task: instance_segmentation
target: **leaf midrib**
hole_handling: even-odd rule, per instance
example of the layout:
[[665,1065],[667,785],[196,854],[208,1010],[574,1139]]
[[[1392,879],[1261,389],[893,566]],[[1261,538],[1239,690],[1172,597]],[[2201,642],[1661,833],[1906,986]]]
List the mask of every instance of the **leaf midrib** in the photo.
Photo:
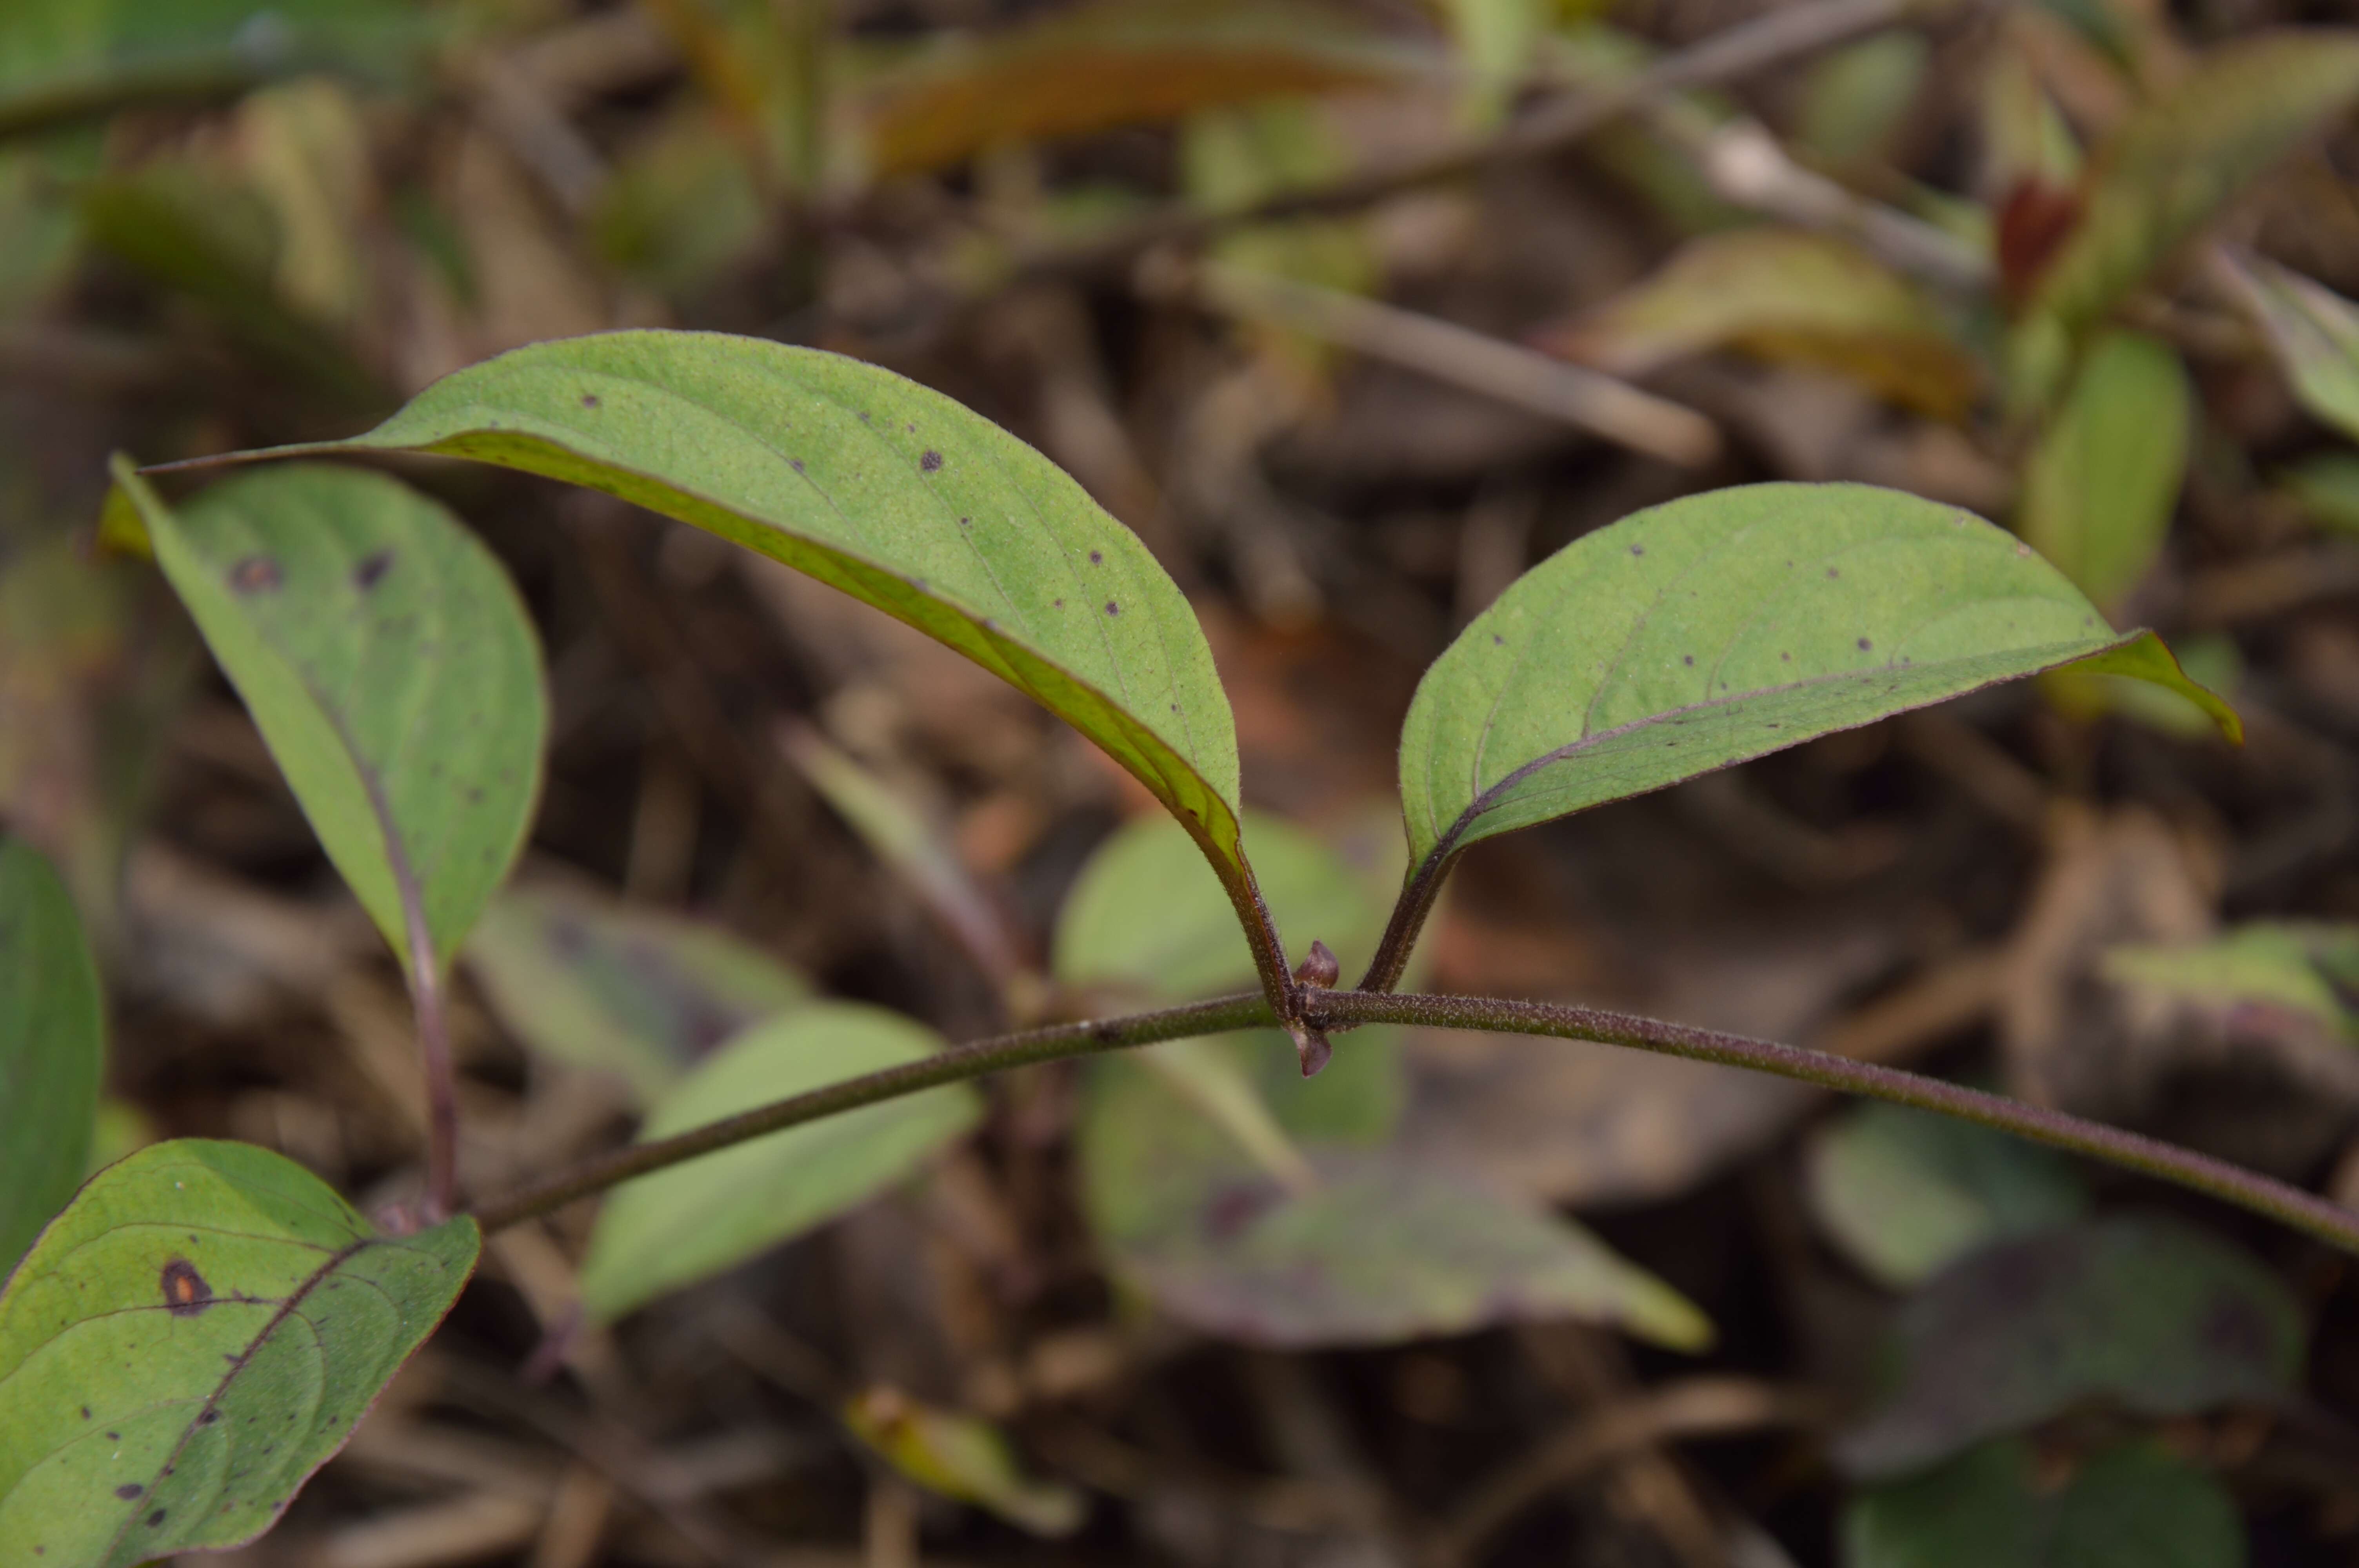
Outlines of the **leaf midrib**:
[[[1752,687],[1742,693],[1658,711],[1605,730],[1588,734],[1522,764],[1474,797],[1428,852],[1427,863],[1447,854],[1467,827],[1495,806],[1497,798],[1538,770],[1580,754],[1582,751],[1647,727],[1711,709],[1842,682],[1855,681],[1904,671],[1934,669],[1960,659],[1924,665],[1886,663],[1865,669],[1832,672],[1774,687]],[[2064,653],[2075,646],[2068,643],[2004,651],[2035,658],[2049,652]],[[2084,656],[2132,640],[2119,636],[2070,656]]]
[[[201,1424],[204,1413],[217,1409],[222,1399],[249,1364],[255,1352],[293,1314],[309,1295],[343,1263],[380,1241],[372,1238],[361,1238],[335,1252],[296,1289],[248,1341],[234,1364],[224,1372],[194,1417],[189,1421],[141,1497],[142,1503],[153,1496],[156,1480],[174,1468]],[[132,1508],[107,1543],[106,1556],[114,1557],[141,1510]]]

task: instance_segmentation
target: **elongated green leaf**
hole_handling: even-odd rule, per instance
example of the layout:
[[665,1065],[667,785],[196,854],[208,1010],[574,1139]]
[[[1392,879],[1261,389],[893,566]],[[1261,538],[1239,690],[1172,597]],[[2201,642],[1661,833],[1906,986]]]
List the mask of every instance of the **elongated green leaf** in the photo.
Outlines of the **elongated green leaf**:
[[2100,967],[2106,979],[2216,1013],[2250,1032],[2288,1032],[2359,1044],[2359,1011],[2352,1003],[2359,989],[2359,925],[2264,921],[2245,924],[2210,941],[2194,945],[2120,946],[2106,952]]
[[1038,452],[946,397],[877,367],[818,351],[712,333],[636,330],[531,345],[443,378],[376,429],[349,441],[291,450],[408,450],[469,458],[582,483],[683,520],[783,561],[927,633],[1013,684],[1103,747],[1190,828],[1241,913],[1255,907],[1239,838],[1234,724],[1192,610],[1139,541]]
[[1928,1475],[1867,1490],[1851,1504],[1843,1518],[1844,1568],[2241,1568],[2246,1558],[2243,1530],[2234,1504],[2213,1476],[2148,1444],[2125,1444],[2087,1461],[2060,1487],[2041,1484],[2030,1445],[2016,1438],[1984,1445]]
[[277,76],[329,67],[378,73],[406,59],[424,39],[434,7],[391,0],[11,0],[0,12],[0,136],[36,131],[151,100],[222,97]]
[[[971,1087],[960,1085],[934,1088],[767,1135],[636,1180],[615,1191],[598,1217],[580,1279],[584,1304],[596,1318],[613,1320],[668,1292],[715,1274],[842,1213],[912,1171],[929,1153],[963,1132],[980,1116],[981,1100]],[[903,1016],[877,1008],[839,1003],[811,1005],[745,1033],[689,1076],[654,1108],[642,1136],[667,1137],[769,1101],[922,1058],[942,1044],[930,1031]]]
[[1096,1064],[1081,1135],[1084,1206],[1118,1273],[1174,1317],[1207,1332],[1266,1346],[1375,1344],[1475,1329],[1508,1321],[1569,1317],[1611,1325],[1657,1343],[1691,1350],[1710,1341],[1711,1325],[1690,1302],[1575,1225],[1441,1171],[1386,1155],[1331,1148],[1314,1152],[1315,1181],[1295,1187],[1277,1180],[1138,1063],[1112,1058]]
[[2056,334],[2075,335],[2136,287],[2158,264],[2300,141],[2359,96],[2359,30],[2288,29],[2231,40],[2209,52],[2184,81],[2131,114],[2098,150],[2083,187],[2081,219],[2038,275],[2011,359],[2036,363],[2039,381],[2060,367],[2050,341]]
[[2217,698],[2187,682],[2151,633],[2115,633],[2070,582],[2017,540],[1967,513],[1901,493],[1860,485],[1767,483],[1693,495],[1636,514],[1578,540],[1520,578],[1437,659],[1419,685],[1403,731],[1400,776],[1412,859],[1422,879],[1456,850],[1485,838],[1656,788],[1804,741],[2068,662],[2157,681],[2184,692],[2234,733],[2234,717]]
[[17,1260],[38,1230],[71,1195],[83,1175],[97,1109],[103,1064],[103,1021],[98,973],[66,890],[49,862],[27,846],[0,838],[0,1273]]
[[707,1053],[746,1027],[809,1000],[810,987],[795,971],[753,945],[706,924],[620,903],[571,883],[545,882],[506,890],[495,898],[464,946],[465,960],[505,1022],[531,1048],[555,1060],[623,1076],[645,1100],[653,1100]]
[[178,516],[125,467],[117,475],[159,564],[249,710],[329,856],[404,963],[447,960],[507,872],[528,826],[540,775],[548,717],[537,643],[526,611],[497,560],[440,506],[389,478],[358,470],[303,464],[239,477],[205,491]]
[[440,1322],[473,1270],[482,1239],[473,1220],[463,1217],[410,1237],[382,1237],[321,1182],[283,1157],[250,1145],[186,1139],[144,1149],[95,1176],[29,1252],[0,1297],[0,1543],[7,1562],[48,1568],[125,1568],[179,1552],[235,1546],[265,1531],[311,1474],[339,1449],[390,1378]]
[[2052,416],[2027,466],[2017,532],[2098,605],[2114,606],[2147,571],[2166,537],[2186,470],[2194,395],[2188,373],[2171,347],[2145,334],[2114,330],[2092,346],[2066,397]]
[[2224,266],[2304,408],[2346,436],[2359,438],[2359,306],[2307,276],[2258,256],[2224,259]]
[[1940,1277],[1903,1310],[1891,1345],[1897,1379],[1884,1402],[1838,1445],[1838,1455],[1856,1474],[1877,1477],[1917,1470],[1989,1437],[2030,1426],[2089,1399],[2104,1400],[2147,1416],[2192,1414],[2231,1400],[2272,1399],[2288,1388],[2300,1367],[2304,1336],[2299,1308],[2281,1281],[2233,1245],[2178,1222],[2152,1217],[2128,1217],[2061,1228],[1982,1250]]
[[1879,393],[1940,417],[1958,417],[1981,389],[1982,373],[1928,296],[1875,258],[1839,238],[1764,225],[1691,240],[1657,272],[1592,310],[1541,335],[1543,348],[1623,375],[1639,375],[1693,353],[1731,346],[1769,360],[1815,364],[1854,378]]
[[2071,1163],[2060,1154],[1980,1126],[1905,1108],[1872,1103],[1848,1108],[1823,1128],[1809,1148],[1807,1193],[1812,1214],[1830,1238],[1873,1277],[1894,1286],[1915,1285],[1983,1245],[2076,1219],[2088,1206],[2087,1192]]

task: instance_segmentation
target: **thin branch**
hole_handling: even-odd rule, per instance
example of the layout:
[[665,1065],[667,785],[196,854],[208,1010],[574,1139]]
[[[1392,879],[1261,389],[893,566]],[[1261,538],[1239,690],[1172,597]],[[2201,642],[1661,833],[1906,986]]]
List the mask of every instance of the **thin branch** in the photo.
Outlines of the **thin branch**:
[[1511,1000],[1335,991],[1312,996],[1310,1021],[1330,1030],[1345,1024],[1386,1023],[1544,1035],[1615,1044],[1767,1073],[1838,1091],[1941,1113],[2153,1176],[2277,1220],[2349,1252],[2359,1253],[2359,1215],[2306,1191],[2191,1150],[2059,1111],[1897,1069],[1788,1045],[1603,1010]]
[[1269,320],[1565,423],[1675,465],[1693,469],[1709,466],[1723,449],[1719,430],[1706,416],[1599,372],[1556,359],[1451,322],[1364,297],[1234,265],[1208,264],[1200,268],[1193,298],[1228,315]]
[[1625,114],[1681,90],[1732,80],[1940,8],[1922,0],[1810,0],[1722,31],[1608,88],[1577,93],[1549,105],[1495,136],[1451,148],[1404,168],[1381,170],[1328,186],[1287,191],[1239,208],[1215,212],[1174,206],[1081,246],[1033,254],[1017,262],[1010,284],[1097,273],[1159,244],[1192,245],[1234,229],[1275,221],[1354,211],[1399,194],[1461,178],[1495,167],[1540,158],[1567,148]]
[[[2359,1255],[2359,1215],[2299,1188],[2196,1152],[2064,1113],[1895,1069],[1778,1044],[1598,1009],[1497,999],[1318,989],[1299,990],[1307,1028],[1322,1033],[1374,1022],[1534,1034],[1619,1045],[1759,1071],[1831,1089],[1946,1114],[2153,1176],[2266,1217]],[[1113,1020],[1077,1022],[978,1042],[917,1062],[797,1096],[664,1140],[616,1151],[474,1212],[486,1232],[538,1216],[625,1181],[763,1135],[870,1104],[1015,1067],[1182,1038],[1272,1025],[1277,1017],[1265,995],[1245,994]]]
[[777,1130],[885,1100],[1017,1067],[1176,1039],[1273,1025],[1276,1016],[1266,996],[1253,992],[1110,1021],[1085,1021],[997,1037],[943,1051],[930,1057],[804,1093],[668,1138],[615,1151],[473,1211],[486,1233],[542,1215],[625,1181]]

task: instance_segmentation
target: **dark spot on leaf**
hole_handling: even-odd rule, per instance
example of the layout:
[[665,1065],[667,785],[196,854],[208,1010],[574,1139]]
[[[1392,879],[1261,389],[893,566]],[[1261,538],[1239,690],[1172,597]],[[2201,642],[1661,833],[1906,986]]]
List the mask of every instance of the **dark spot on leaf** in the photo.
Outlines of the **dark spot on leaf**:
[[1495,646],[1504,646],[1504,637],[1494,633],[1492,640]]
[[790,458],[789,462],[792,469],[799,474],[805,472],[805,465],[802,460]]
[[125,1500],[134,1499],[143,1495],[144,1489],[139,1484],[126,1483],[114,1488],[114,1495]]
[[163,1523],[167,1517],[167,1511],[161,1508],[151,1512],[147,1517],[146,1522],[148,1528],[152,1529],[158,1528]]
[[1103,560],[1102,552],[1093,549],[1089,554],[1089,561],[1093,565],[1102,564]]
[[1053,600],[1052,604],[1054,608],[1060,609],[1064,607],[1064,600],[1060,598]]
[[1870,639],[1862,637],[1857,640],[1857,647],[1862,651],[1872,651],[1872,645]]
[[166,1308],[176,1317],[199,1314],[212,1302],[213,1294],[209,1285],[194,1266],[185,1259],[174,1258],[165,1264],[160,1274],[160,1288]]
[[228,580],[233,589],[240,593],[252,593],[274,590],[281,585],[283,579],[280,568],[276,561],[267,556],[251,556],[238,562],[231,570]]
[[470,804],[481,804],[484,798],[484,792],[480,787],[470,787],[465,794]]
[[863,411],[858,414],[858,419],[864,424],[873,424],[872,415],[868,412]]
[[581,402],[582,406],[586,408],[595,408],[599,406],[600,400],[596,395],[586,393],[582,395]]
[[972,521],[971,517],[962,516],[959,519],[959,523],[962,527],[972,527]]
[[1683,655],[1683,664],[1688,666],[1693,666],[1695,660],[1692,654]]
[[929,449],[920,454],[919,466],[921,470],[929,473],[936,471],[941,468],[943,460],[941,455],[939,451]]
[[1119,612],[1118,604],[1113,600],[1108,600],[1104,606],[1105,611],[1109,616],[1117,616]]
[[1838,568],[1830,567],[1826,572],[1826,576],[1830,579],[1838,579],[1840,575]]
[[371,590],[384,576],[392,563],[393,552],[388,549],[376,551],[364,558],[355,567],[353,579],[355,588],[364,592]]
[[1634,544],[1630,547],[1630,554],[1634,557],[1642,557],[1645,553],[1643,546]]
[[1786,662],[1791,662],[1791,655],[1789,652],[1783,652],[1780,655],[1781,661]]
[[80,1407],[81,1418],[86,1420],[91,1419],[92,1412],[88,1405]]

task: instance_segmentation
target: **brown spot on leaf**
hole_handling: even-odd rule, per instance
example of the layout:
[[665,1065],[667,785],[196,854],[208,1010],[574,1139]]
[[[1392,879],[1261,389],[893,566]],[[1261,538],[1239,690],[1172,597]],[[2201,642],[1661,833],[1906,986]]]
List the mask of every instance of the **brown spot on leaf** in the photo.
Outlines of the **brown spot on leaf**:
[[941,455],[938,450],[928,449],[922,453],[919,461],[919,466],[922,471],[929,473],[936,471],[942,466],[943,460]]
[[257,555],[245,557],[232,568],[228,579],[233,590],[242,594],[276,590],[284,579],[278,564],[269,557]]
[[1105,612],[1110,616],[1118,616],[1119,611],[1117,601],[1108,600],[1104,607]]
[[581,402],[584,408],[597,408],[600,405],[600,400],[595,394],[585,393],[582,395]]
[[393,553],[389,548],[375,552],[364,558],[354,568],[353,579],[354,585],[360,591],[366,592],[372,589],[383,578],[393,562]]
[[164,1509],[157,1509],[147,1517],[146,1523],[148,1528],[153,1529],[160,1527],[168,1516]]
[[144,1489],[139,1484],[126,1483],[116,1487],[114,1494],[119,1498],[126,1500],[134,1499],[143,1495]]
[[201,1313],[213,1302],[213,1292],[197,1269],[185,1259],[174,1258],[165,1264],[160,1274],[160,1286],[165,1306],[174,1316],[190,1316]]

